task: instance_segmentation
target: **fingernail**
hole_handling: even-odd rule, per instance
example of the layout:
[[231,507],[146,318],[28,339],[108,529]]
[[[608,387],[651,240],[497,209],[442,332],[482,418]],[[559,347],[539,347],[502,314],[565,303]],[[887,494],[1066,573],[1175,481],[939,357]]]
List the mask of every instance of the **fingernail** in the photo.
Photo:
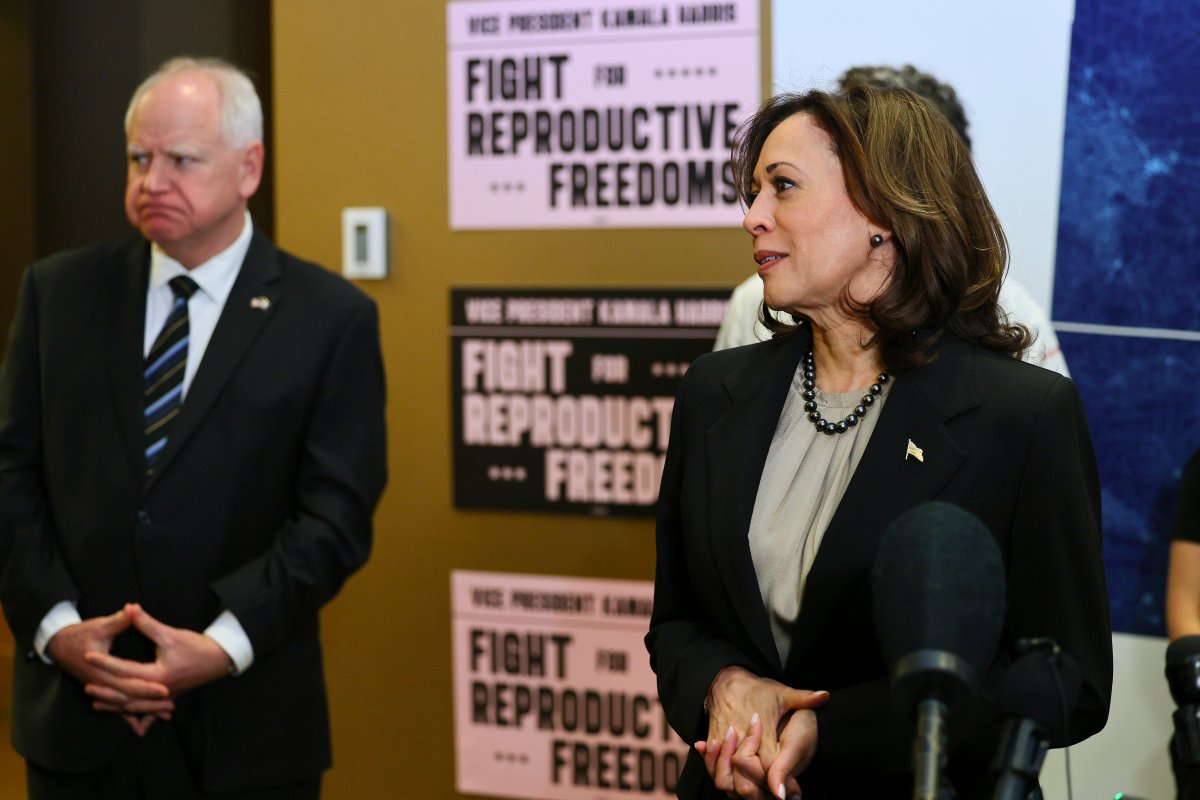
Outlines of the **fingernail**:
[[734,726],[730,725],[726,733],[725,740],[730,740],[734,737],[735,733]]
[[759,722],[759,713],[754,713],[751,718],[750,723],[753,726]]
[[779,800],[787,800],[784,784],[782,782],[777,785],[776,794]]

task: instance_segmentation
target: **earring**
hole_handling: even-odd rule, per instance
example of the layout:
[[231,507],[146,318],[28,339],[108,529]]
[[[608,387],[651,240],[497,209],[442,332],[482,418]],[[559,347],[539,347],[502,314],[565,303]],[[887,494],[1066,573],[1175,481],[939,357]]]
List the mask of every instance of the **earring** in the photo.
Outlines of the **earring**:
[[874,249],[882,245],[884,241],[884,237],[880,234],[876,234],[870,237],[870,244]]

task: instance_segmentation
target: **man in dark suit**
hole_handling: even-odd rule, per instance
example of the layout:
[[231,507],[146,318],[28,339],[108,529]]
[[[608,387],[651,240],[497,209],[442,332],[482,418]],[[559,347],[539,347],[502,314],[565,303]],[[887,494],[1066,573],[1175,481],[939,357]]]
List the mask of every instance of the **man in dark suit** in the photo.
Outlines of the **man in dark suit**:
[[0,597],[19,649],[14,671],[13,745],[27,759],[30,797],[315,798],[331,758],[317,613],[369,554],[373,510],[385,483],[384,385],[375,304],[339,277],[277,249],[253,227],[246,207],[263,173],[262,114],[252,83],[236,69],[220,61],[179,59],[166,64],[135,91],[126,119],[128,151],[127,213],[141,237],[54,255],[27,270],[0,380]]

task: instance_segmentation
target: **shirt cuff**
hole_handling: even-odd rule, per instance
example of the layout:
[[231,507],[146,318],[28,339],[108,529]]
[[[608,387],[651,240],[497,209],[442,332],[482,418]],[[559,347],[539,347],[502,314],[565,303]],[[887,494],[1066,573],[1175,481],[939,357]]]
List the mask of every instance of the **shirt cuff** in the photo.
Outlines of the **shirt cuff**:
[[47,654],[46,650],[51,639],[62,629],[70,625],[82,622],[82,618],[78,612],[76,604],[72,601],[65,600],[58,603],[44,616],[35,633],[33,641],[34,650],[45,664],[54,664],[53,659]]
[[216,641],[229,657],[232,663],[230,674],[235,676],[243,673],[253,664],[254,656],[252,644],[240,623],[231,611],[225,609],[203,633]]

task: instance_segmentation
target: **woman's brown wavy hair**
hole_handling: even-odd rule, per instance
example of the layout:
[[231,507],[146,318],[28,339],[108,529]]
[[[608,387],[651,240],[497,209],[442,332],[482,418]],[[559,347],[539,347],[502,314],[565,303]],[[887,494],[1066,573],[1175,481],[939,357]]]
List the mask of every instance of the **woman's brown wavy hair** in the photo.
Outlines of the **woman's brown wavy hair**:
[[[946,333],[1013,356],[1021,354],[1031,343],[1031,333],[1021,324],[1008,324],[997,300],[1008,261],[1007,240],[976,172],[969,151],[952,125],[925,100],[907,90],[854,84],[841,95],[815,91],[804,94],[782,94],[769,99],[739,131],[733,147],[733,165],[737,191],[745,204],[752,190],[754,169],[766,138],[782,121],[798,113],[807,113],[830,137],[841,164],[848,195],[858,210],[872,222],[891,232],[896,255],[892,279],[882,293],[869,304],[855,304],[844,290],[841,303],[848,314],[868,321],[877,331],[867,345],[879,347],[888,369],[896,373],[931,362],[929,347]],[[762,323],[779,336],[797,327],[777,320],[762,306]]]

